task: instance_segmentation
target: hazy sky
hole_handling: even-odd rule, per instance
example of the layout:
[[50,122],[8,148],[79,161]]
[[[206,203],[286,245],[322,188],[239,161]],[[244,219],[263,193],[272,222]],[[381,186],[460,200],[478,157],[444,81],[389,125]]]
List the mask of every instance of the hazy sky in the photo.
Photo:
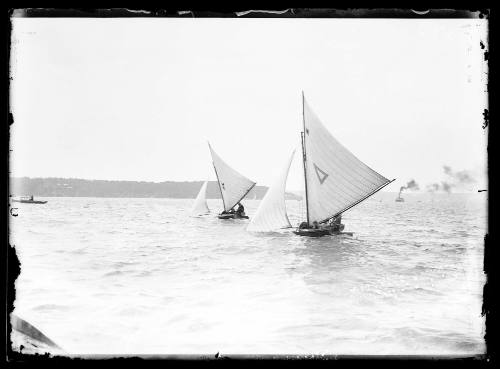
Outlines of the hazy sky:
[[14,18],[13,22],[11,99],[15,122],[11,130],[11,174],[17,176],[158,181],[215,179],[207,142],[230,165],[260,185],[270,185],[294,148],[298,148],[289,176],[287,188],[300,190],[304,184],[300,156],[300,132],[302,125],[301,90],[317,114],[333,135],[363,161],[386,177],[397,181],[385,189],[395,191],[412,178],[422,186],[444,179],[443,164],[455,170],[470,170],[478,181],[474,188],[486,188],[486,131],[482,129],[487,67],[479,41],[487,45],[485,20],[333,19],[251,19],[133,18],[114,19]]

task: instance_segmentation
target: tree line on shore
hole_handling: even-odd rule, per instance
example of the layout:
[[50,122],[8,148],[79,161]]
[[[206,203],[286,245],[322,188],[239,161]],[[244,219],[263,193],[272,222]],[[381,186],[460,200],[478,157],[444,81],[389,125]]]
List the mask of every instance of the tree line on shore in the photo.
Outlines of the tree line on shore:
[[[11,196],[21,196],[30,195],[42,197],[127,197],[150,198],[195,198],[201,188],[203,181],[176,182],[172,181],[158,182],[134,181],[108,180],[92,180],[68,178],[39,178],[19,177],[21,178],[10,178],[10,190],[9,192]],[[220,193],[217,181],[209,181],[206,194],[208,199],[220,199]],[[264,186],[255,186],[249,193],[246,198],[249,199],[262,199],[268,188]],[[286,193],[286,198],[300,200],[301,196],[291,193]]]

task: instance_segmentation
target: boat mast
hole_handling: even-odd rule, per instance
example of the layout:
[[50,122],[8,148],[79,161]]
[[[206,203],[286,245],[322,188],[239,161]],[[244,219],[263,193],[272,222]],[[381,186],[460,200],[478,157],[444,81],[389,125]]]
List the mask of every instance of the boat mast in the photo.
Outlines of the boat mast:
[[302,94],[303,116],[303,132],[301,132],[302,149],[303,155],[303,161],[304,175],[305,187],[306,207],[306,211],[307,223],[309,226],[309,221],[308,200],[308,193],[307,182],[306,161],[306,153],[305,138],[306,130],[305,126],[304,105],[304,93],[302,90]]
[[215,164],[213,164],[216,175],[219,188],[221,196],[221,198],[223,202],[223,208],[225,211],[225,203],[220,182]]
[[[212,157],[212,161],[213,165],[217,180],[221,196],[221,198],[223,202],[223,207],[225,211],[225,203],[220,182],[217,171],[215,164],[213,161],[213,155]],[[210,151],[212,151],[212,149],[210,143],[207,141]]]

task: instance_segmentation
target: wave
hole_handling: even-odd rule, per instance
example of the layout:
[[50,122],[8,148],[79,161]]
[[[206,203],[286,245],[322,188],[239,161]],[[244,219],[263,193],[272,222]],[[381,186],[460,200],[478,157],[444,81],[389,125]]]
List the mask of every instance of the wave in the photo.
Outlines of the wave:
[[40,305],[36,305],[33,309],[37,311],[49,312],[54,311],[68,311],[73,309],[74,307],[66,305],[56,304],[42,304]]
[[[374,201],[352,209],[343,218],[347,231],[354,232],[355,237],[324,237],[316,239],[299,237],[290,232],[255,234],[246,231],[247,222],[222,222],[216,218],[185,218],[191,202],[147,199],[118,200],[95,200],[91,209],[85,209],[75,200],[57,209],[46,208],[46,214],[28,214],[15,220],[16,250],[22,262],[21,276],[16,283],[16,307],[38,319],[37,324],[54,329],[58,334],[57,341],[77,352],[82,350],[104,352],[111,342],[127,342],[127,350],[147,346],[143,341],[173,343],[186,352],[202,346],[212,333],[222,347],[262,350],[272,347],[330,352],[337,350],[359,353],[378,350],[389,353],[448,352],[477,352],[483,345],[482,332],[476,332],[470,326],[481,327],[481,289],[467,279],[482,267],[483,237],[472,227],[481,221],[475,208],[466,208],[460,213],[433,210],[423,202],[417,210],[410,200],[394,209],[389,201],[383,207]],[[302,219],[298,203],[287,203],[290,219]],[[244,204],[249,215],[253,216],[258,203]],[[184,332],[182,342],[171,336],[172,332]],[[458,204],[448,202],[439,204],[441,208],[452,208]],[[454,311],[450,306],[450,301],[461,301]],[[148,212],[148,217],[136,215]]]

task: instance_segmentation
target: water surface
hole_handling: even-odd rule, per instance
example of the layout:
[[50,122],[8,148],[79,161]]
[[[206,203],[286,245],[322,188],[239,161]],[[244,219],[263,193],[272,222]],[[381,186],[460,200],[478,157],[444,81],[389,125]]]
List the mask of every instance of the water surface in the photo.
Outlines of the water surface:
[[[16,282],[15,314],[33,324],[70,354],[172,354],[176,353],[305,354],[445,354],[458,355],[484,353],[484,320],[481,316],[483,273],[483,238],[486,231],[486,194],[437,194],[407,195],[405,203],[396,203],[394,194],[380,193],[344,214],[345,231],[354,232],[354,237],[309,238],[296,236],[289,231],[256,235],[245,230],[248,220],[221,221],[214,216],[221,206],[219,200],[208,200],[213,215],[199,218],[188,217],[193,200],[165,199],[49,198],[46,205],[16,204],[18,217],[11,217],[10,236],[21,263],[21,274]],[[295,226],[304,214],[303,202],[291,200],[286,203],[290,219]],[[250,217],[255,211],[260,200],[248,200],[243,202]]]

